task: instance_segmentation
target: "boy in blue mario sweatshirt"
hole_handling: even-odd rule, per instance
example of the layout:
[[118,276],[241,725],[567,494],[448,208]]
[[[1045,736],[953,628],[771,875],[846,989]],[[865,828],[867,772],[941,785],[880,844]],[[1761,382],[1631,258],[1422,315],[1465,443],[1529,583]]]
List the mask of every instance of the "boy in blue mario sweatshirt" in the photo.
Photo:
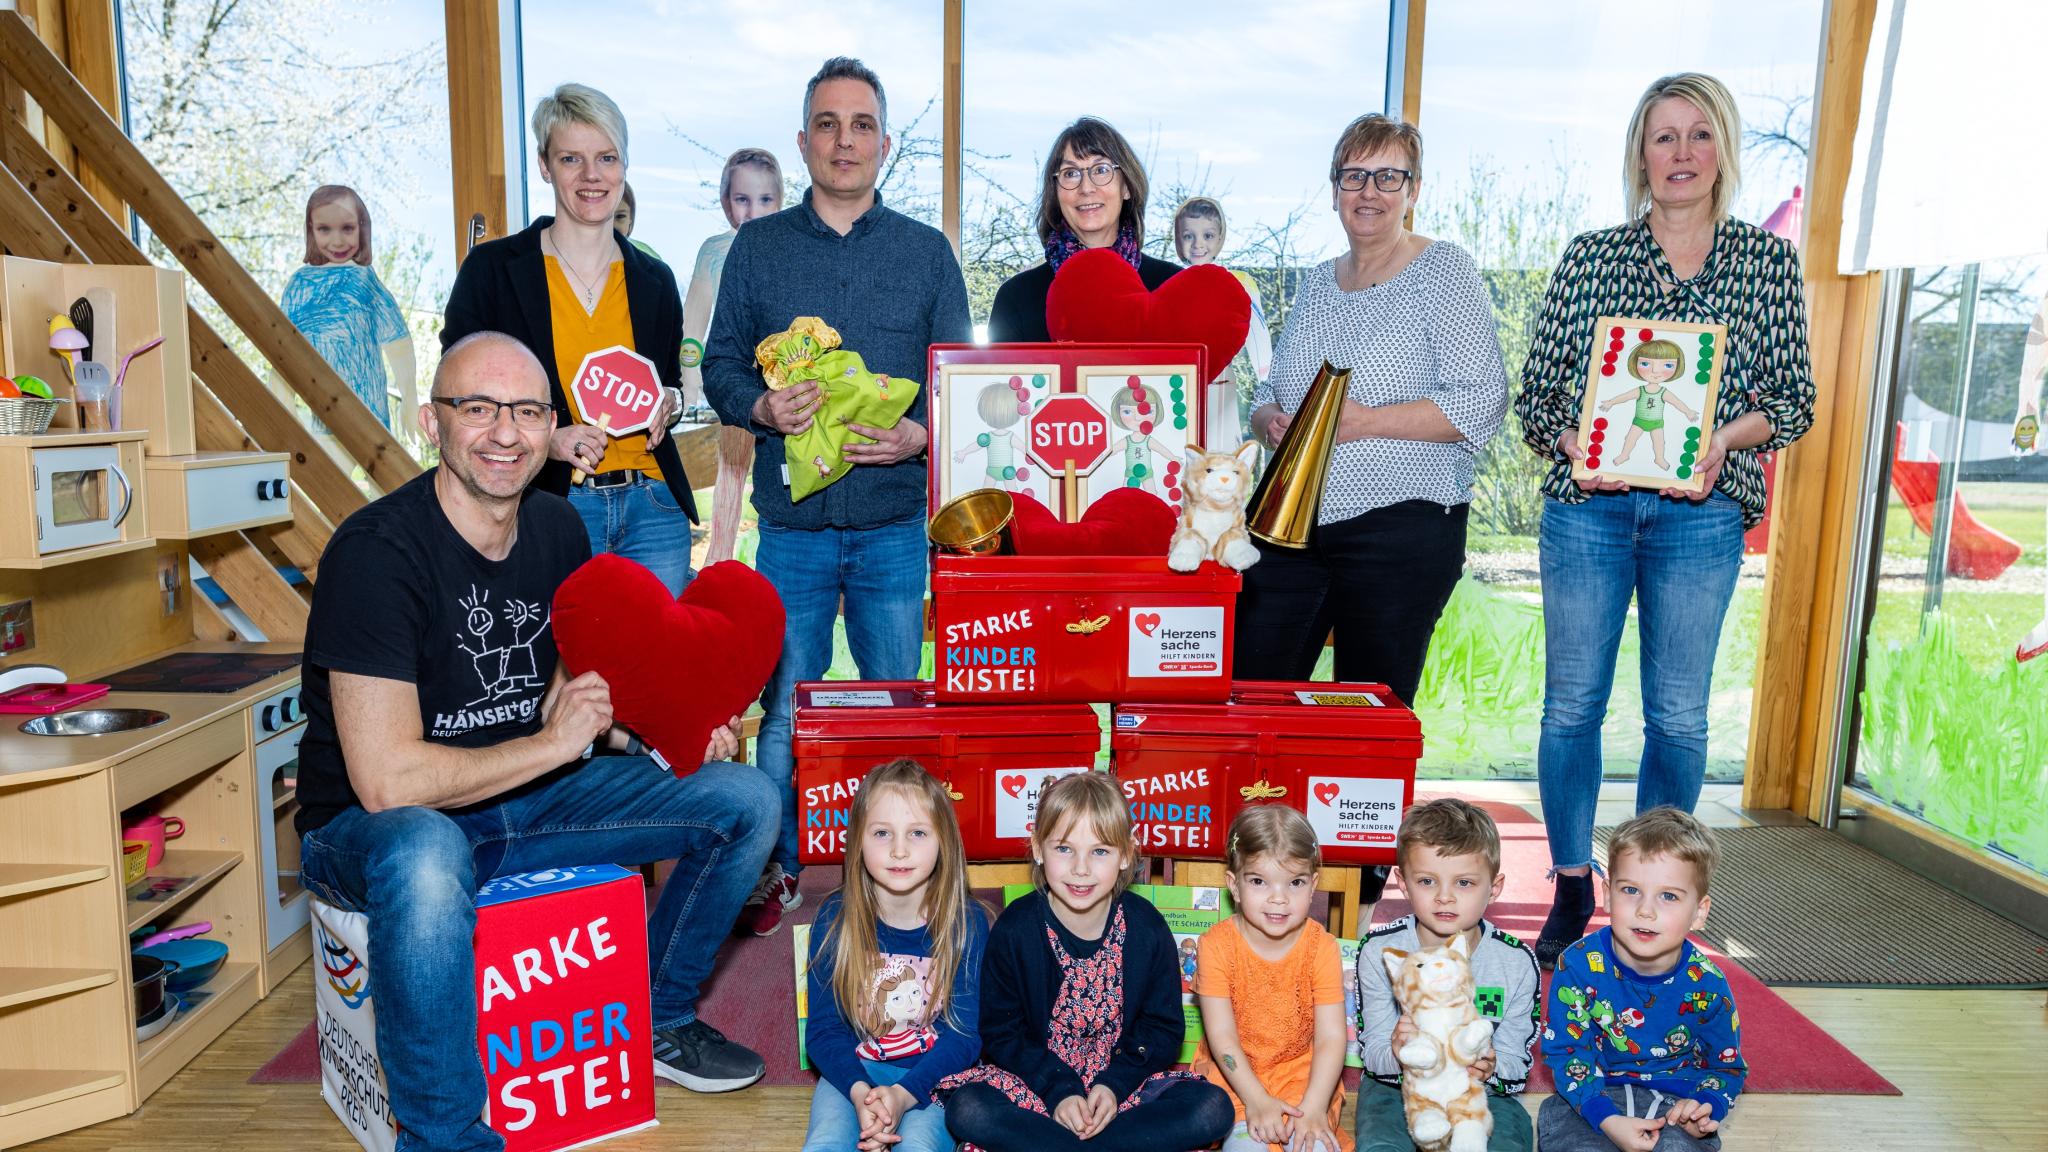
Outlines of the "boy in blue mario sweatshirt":
[[1686,936],[1702,926],[1709,909],[1708,887],[1719,852],[1713,834],[1693,816],[1671,807],[1659,807],[1620,826],[1609,843],[1609,904],[1611,924],[1569,947],[1559,959],[1542,1036],[1542,1054],[1553,1073],[1558,1093],[1544,1101],[1538,1116],[1538,1146],[1546,1152],[1688,1152],[1720,1148],[1719,1129],[1743,1086],[1747,1069],[1740,1052],[1739,1019],[1727,980],[1705,952]]

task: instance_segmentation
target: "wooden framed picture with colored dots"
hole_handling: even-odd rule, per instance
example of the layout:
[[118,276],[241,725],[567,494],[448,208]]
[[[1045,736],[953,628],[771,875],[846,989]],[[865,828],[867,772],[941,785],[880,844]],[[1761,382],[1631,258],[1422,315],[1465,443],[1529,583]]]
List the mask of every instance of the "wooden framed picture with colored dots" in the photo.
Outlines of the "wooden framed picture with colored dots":
[[1204,389],[1190,384],[1204,379],[1203,350],[1199,345],[1044,344],[934,345],[930,353],[930,496],[932,509],[961,494],[988,486],[1031,495],[1067,521],[1077,521],[1096,498],[1119,487],[1140,487],[1178,509],[1184,453],[1202,426]]
[[1624,482],[1635,487],[1699,492],[1703,483],[1697,469],[1713,434],[1728,332],[1724,325],[1603,317],[1596,322],[1578,430],[1585,457],[1573,463],[1573,478]]
[[1096,400],[1109,417],[1110,457],[1088,477],[1085,500],[1089,503],[1114,488],[1138,488],[1161,498],[1177,511],[1181,504],[1181,477],[1187,446],[1198,441],[1202,424],[1198,397],[1206,389],[1189,387],[1195,366],[1104,365],[1081,368],[1078,390]]

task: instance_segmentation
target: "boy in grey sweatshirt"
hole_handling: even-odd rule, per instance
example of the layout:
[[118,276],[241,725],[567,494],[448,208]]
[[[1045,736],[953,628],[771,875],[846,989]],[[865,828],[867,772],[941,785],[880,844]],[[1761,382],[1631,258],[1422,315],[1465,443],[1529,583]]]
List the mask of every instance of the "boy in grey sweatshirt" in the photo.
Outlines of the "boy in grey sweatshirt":
[[1366,934],[1357,954],[1358,1044],[1366,1075],[1357,1098],[1357,1152],[1414,1152],[1400,1095],[1401,1067],[1393,1053],[1412,1034],[1413,1024],[1402,1014],[1389,983],[1383,953],[1389,948],[1405,951],[1442,946],[1462,934],[1471,946],[1476,1008],[1495,1025],[1493,1052],[1472,1067],[1488,1088],[1493,1124],[1490,1152],[1527,1152],[1534,1147],[1533,1125],[1519,1098],[1527,1081],[1538,1027],[1541,979],[1533,951],[1519,939],[1487,922],[1482,914],[1501,891],[1499,834],[1489,814],[1465,801],[1446,798],[1418,805],[1408,810],[1397,836],[1398,875],[1415,912]]

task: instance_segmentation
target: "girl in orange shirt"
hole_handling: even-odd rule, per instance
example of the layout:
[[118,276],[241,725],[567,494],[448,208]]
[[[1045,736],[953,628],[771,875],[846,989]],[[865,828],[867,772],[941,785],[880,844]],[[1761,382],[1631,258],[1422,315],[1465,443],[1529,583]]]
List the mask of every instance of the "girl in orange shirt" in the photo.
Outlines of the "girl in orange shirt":
[[1307,917],[1321,860],[1315,835],[1303,815],[1279,805],[1258,805],[1244,809],[1232,822],[1226,853],[1226,880],[1235,905],[1234,914],[1205,933],[1200,942],[1195,988],[1205,1035],[1194,1068],[1231,1094],[1237,1120],[1222,1152],[1261,1152],[1282,1145],[1290,1152],[1352,1152],[1353,1136],[1338,1123],[1342,1105],[1341,1078],[1347,1041],[1343,1015],[1342,965],[1335,937]]

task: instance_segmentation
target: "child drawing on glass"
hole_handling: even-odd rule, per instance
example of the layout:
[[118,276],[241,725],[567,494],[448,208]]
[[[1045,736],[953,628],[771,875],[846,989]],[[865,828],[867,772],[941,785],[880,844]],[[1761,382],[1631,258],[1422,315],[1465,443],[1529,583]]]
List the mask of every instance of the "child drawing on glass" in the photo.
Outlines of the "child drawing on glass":
[[1027,462],[1021,458],[1021,446],[1013,429],[1030,411],[1029,393],[1021,377],[1013,376],[1009,380],[992,382],[981,389],[976,400],[977,414],[985,429],[953,454],[954,462],[963,462],[975,452],[985,453],[984,472],[980,487],[999,487],[1012,492],[1026,491],[1029,486],[1030,470]]
[[1152,436],[1152,431],[1164,417],[1165,410],[1158,392],[1150,386],[1139,383],[1134,376],[1130,385],[1116,394],[1112,414],[1114,425],[1129,434],[1112,445],[1113,452],[1121,453],[1122,484],[1126,487],[1137,488],[1165,498],[1164,488],[1160,481],[1161,468],[1151,457],[1170,462],[1176,459],[1173,451]]
[[1627,461],[1645,433],[1649,436],[1653,457],[1659,471],[1670,471],[1664,444],[1665,405],[1672,406],[1696,423],[1701,417],[1664,385],[1677,376],[1684,355],[1677,345],[1667,340],[1651,340],[1639,344],[1627,354],[1625,363],[1628,373],[1643,382],[1637,387],[1620,393],[1600,405],[1602,412],[1633,401],[1633,417],[1620,451],[1611,462],[1617,467]]
[[[414,353],[406,318],[372,266],[371,218],[361,198],[348,186],[323,185],[312,193],[306,204],[304,263],[290,278],[279,302],[284,313],[381,423],[397,431],[412,426],[408,414],[418,406]],[[403,404],[397,414],[390,405],[389,388],[396,382]],[[315,420],[316,431],[326,430]]]

